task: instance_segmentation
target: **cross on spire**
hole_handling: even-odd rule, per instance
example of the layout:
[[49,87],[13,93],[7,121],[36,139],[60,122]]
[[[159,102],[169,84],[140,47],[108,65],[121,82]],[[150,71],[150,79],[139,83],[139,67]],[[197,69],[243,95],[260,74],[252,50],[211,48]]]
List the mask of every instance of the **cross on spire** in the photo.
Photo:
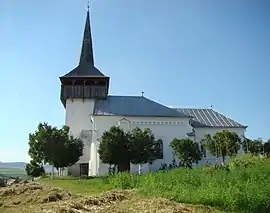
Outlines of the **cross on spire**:
[[69,99],[74,99],[74,98],[83,100],[88,99],[93,99],[98,100],[102,99],[107,99],[109,87],[109,77],[106,76],[97,69],[94,64],[92,41],[90,22],[90,1],[93,2],[93,0],[88,0],[87,9],[87,13],[85,25],[81,52],[79,64],[72,70],[65,75],[60,77],[61,83],[61,100],[64,106],[66,106],[66,100]]
[[82,47],[81,49],[80,60],[78,66],[71,71],[62,77],[83,77],[94,77],[92,76],[99,77],[107,77],[102,73],[95,67],[94,60],[91,31],[90,20],[90,13],[89,9],[90,3],[94,2],[92,0],[88,0],[88,4],[87,9],[88,7],[87,13],[84,30],[83,37]]
[[90,23],[90,16],[89,12],[90,4],[90,0],[88,0],[87,13],[83,38],[82,50],[81,51],[80,64],[84,62],[88,62],[94,65],[93,51],[92,42],[91,32]]
[[87,9],[88,13],[90,9],[90,0],[88,0]]

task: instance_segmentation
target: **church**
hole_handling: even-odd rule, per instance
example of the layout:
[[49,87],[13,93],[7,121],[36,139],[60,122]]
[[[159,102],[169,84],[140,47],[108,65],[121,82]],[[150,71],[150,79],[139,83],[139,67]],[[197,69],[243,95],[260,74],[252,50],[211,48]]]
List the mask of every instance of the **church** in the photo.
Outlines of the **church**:
[[[108,94],[109,88],[110,78],[102,73],[95,65],[93,52],[89,10],[88,8],[86,19],[79,65],[60,78],[61,84],[61,101],[66,110],[65,125],[70,126],[70,132],[73,136],[81,138],[84,143],[84,151],[78,162],[74,165],[68,168],[68,172],[72,175],[77,176],[83,175],[94,176],[103,175],[108,173],[109,165],[101,163],[98,152],[99,140],[104,131],[108,130],[113,125],[119,126],[126,131],[138,127],[142,129],[147,128],[151,129],[157,139],[162,139],[163,159],[157,160],[151,165],[146,164],[142,166],[142,172],[155,171],[159,169],[162,163],[171,164],[173,159],[173,155],[168,143],[174,138],[189,138],[200,144],[205,134],[213,135],[217,132],[224,130],[228,130],[237,133],[240,138],[244,139],[245,132],[247,127],[211,109],[185,108],[170,108],[147,98],[143,96],[116,96]],[[206,154],[199,164],[207,162],[214,163],[219,160],[206,151]],[[136,172],[138,169],[138,165],[131,165],[131,171]]]

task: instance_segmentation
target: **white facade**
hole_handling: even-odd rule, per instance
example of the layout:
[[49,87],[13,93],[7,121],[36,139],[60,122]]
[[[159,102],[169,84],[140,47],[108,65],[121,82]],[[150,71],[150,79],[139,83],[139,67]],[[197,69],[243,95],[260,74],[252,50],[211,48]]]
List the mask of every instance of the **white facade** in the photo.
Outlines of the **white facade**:
[[[209,128],[205,127],[201,127],[199,128],[195,128],[195,134],[194,141],[198,143],[204,138],[204,135],[209,134],[210,134],[212,138],[217,132],[220,132],[224,130],[227,130],[231,132],[235,132],[240,138],[242,140],[244,140],[245,134],[245,128],[239,128],[241,127],[235,128],[215,128],[213,127]],[[213,164],[218,163],[219,165],[222,161],[222,157],[218,158],[218,159],[214,156],[207,150],[206,151],[206,158],[203,158],[199,164],[200,165],[207,163]]]
[[[85,143],[84,154],[76,164],[68,169],[72,175],[80,175],[80,163],[89,163],[89,168],[88,175],[90,176],[103,175],[108,173],[108,165],[102,163],[99,158],[97,151],[98,147],[98,139],[100,138],[104,131],[108,130],[111,126],[120,125],[125,131],[138,127],[142,129],[146,128],[150,128],[155,135],[156,139],[162,138],[163,142],[163,160],[157,160],[153,165],[143,165],[142,172],[146,172],[150,170],[158,170],[162,163],[171,164],[173,159],[172,151],[168,143],[174,138],[188,138],[187,133],[192,132],[193,128],[190,124],[190,118],[182,117],[140,117],[134,116],[130,117],[114,116],[94,116],[93,112],[95,104],[94,100],[68,99],[66,102],[66,125],[70,127],[71,134],[77,137],[81,137]],[[235,132],[242,138],[244,137],[245,128],[207,128],[195,128],[195,136],[191,137],[190,138],[199,143],[203,138],[205,134],[213,135],[217,132],[226,129],[230,131]],[[215,164],[216,158],[207,153],[207,161]],[[138,171],[138,165],[131,165],[131,171],[136,172]],[[200,162],[205,163],[205,159]]]

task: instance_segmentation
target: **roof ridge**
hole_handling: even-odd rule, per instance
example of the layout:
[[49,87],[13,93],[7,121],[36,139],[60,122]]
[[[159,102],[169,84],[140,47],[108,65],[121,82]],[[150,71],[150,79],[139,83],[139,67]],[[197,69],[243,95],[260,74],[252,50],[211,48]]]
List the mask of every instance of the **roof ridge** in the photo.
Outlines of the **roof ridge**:
[[142,98],[144,97],[137,95],[139,96],[131,95],[108,95],[108,97],[142,97]]
[[206,108],[202,108],[188,107],[177,107],[172,109],[191,109],[204,110],[212,110],[215,111],[212,109]]

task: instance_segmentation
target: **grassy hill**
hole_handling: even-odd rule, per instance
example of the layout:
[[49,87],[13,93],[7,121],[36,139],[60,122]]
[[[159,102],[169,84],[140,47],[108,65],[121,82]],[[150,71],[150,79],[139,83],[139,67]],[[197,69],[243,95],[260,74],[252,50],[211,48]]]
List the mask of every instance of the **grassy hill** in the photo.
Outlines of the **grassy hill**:
[[264,213],[270,212],[270,159],[263,160],[258,157],[254,157],[247,155],[236,157],[227,167],[216,168],[211,166],[198,167],[193,169],[186,169],[182,168],[165,171],[161,171],[157,173],[151,173],[139,176],[134,174],[126,173],[122,173],[108,177],[89,179],[72,179],[68,178],[58,179],[41,179],[42,182],[48,184],[71,190],[76,193],[89,194],[106,191],[111,189],[136,190],[141,197],[160,197],[181,203],[187,203],[195,205],[213,206],[218,210],[229,212],[241,212]]
[[12,177],[20,177],[22,179],[27,179],[27,175],[24,168],[17,167],[3,168],[0,167],[0,174],[5,176]]
[[[23,179],[27,179],[27,175],[25,171],[25,167],[27,163],[21,162],[0,162],[0,175],[8,176],[13,177],[19,177]],[[46,172],[51,172],[51,166],[47,165],[45,165],[44,168]]]
[[[1,188],[0,191],[0,200],[7,200],[2,203],[2,207],[11,205],[11,207],[6,207],[4,210],[9,213],[19,209],[19,212],[24,208],[29,212],[29,204],[34,212],[38,209],[50,208],[56,210],[53,212],[98,212],[118,213],[121,212],[139,212],[144,213],[149,212],[161,213],[168,212],[193,213],[197,212],[202,213],[266,213],[270,213],[270,159],[262,159],[255,157],[242,155],[233,160],[228,166],[224,167],[203,166],[192,169],[179,168],[171,170],[141,175],[126,173],[121,173],[107,177],[100,177],[84,179],[80,178],[66,177],[52,179],[50,178],[44,178],[39,180],[43,187],[31,186],[29,190],[15,188],[20,191],[15,193],[13,189],[6,193],[1,198]],[[67,191],[71,194],[66,203],[60,201],[66,198]],[[44,200],[50,200],[50,206],[48,206]],[[119,190],[116,194],[110,190]],[[58,191],[60,189],[64,191],[63,193]],[[53,204],[52,201],[59,201]],[[35,197],[31,198],[32,193]]]

